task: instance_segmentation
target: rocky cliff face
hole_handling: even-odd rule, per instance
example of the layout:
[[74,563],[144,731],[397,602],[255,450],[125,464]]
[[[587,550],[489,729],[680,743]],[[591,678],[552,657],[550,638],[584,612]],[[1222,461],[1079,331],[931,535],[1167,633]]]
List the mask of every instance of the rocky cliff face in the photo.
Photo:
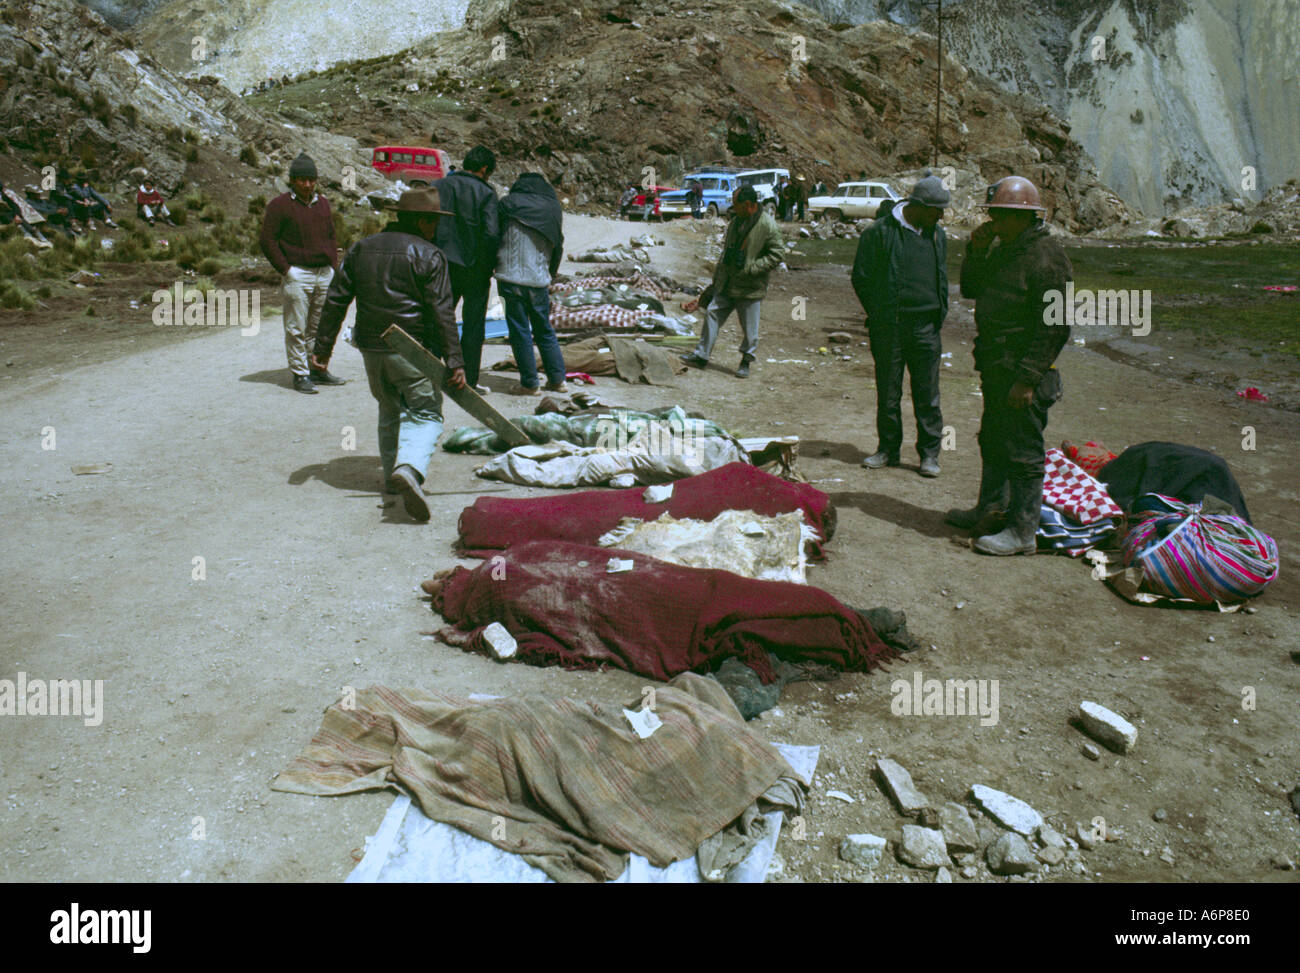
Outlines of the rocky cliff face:
[[[216,76],[236,92],[265,80],[324,69],[336,63],[395,53],[432,34],[462,26],[470,0],[385,0],[381,4],[363,0],[225,0],[171,0],[153,10],[139,22],[136,32],[141,46],[174,71],[192,75],[205,74]],[[195,61],[194,37],[204,37],[206,59]]]
[[[1101,178],[1128,202],[1150,216],[1243,197],[1251,201],[1300,172],[1300,55],[1293,41],[1300,29],[1300,5],[1286,0],[1056,0],[1030,5],[1021,0],[946,0],[943,43],[961,62],[1009,91],[1023,93],[1052,107],[1069,124],[1071,134],[1096,161]],[[880,17],[934,31],[934,13],[916,0],[800,0],[829,19],[855,23]]]

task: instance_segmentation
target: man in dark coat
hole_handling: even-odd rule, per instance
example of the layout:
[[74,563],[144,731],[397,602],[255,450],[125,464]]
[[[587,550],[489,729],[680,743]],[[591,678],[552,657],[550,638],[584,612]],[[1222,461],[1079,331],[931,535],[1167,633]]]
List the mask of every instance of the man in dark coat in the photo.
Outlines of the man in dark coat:
[[448,263],[453,305],[463,300],[461,346],[464,353],[466,380],[482,395],[490,390],[478,384],[481,357],[491,280],[500,240],[497,196],[487,181],[495,169],[495,155],[481,144],[469,150],[460,169],[431,185],[438,190],[441,203],[453,216],[440,222],[435,243],[445,253]]
[[946,235],[939,221],[951,195],[936,176],[920,178],[904,205],[881,206],[881,214],[861,236],[852,273],[852,283],[865,312],[876,376],[878,451],[862,462],[868,470],[899,465],[902,439],[901,397],[904,367],[910,374],[921,476],[939,476],[938,456],[943,424],[939,401],[939,382],[941,347],[940,331],[948,306],[948,280],[946,272]]
[[[979,438],[982,472],[979,498],[975,509],[949,511],[945,519],[952,525],[973,530],[976,551],[994,555],[1033,554],[1036,550],[1036,533],[1041,511],[1045,462],[1044,432],[1050,406],[1062,396],[1062,382],[1053,363],[1070,337],[1069,320],[1048,323],[1047,304],[1060,298],[1073,272],[1062,245],[1052,237],[1039,214],[1043,209],[1036,187],[1027,179],[1010,175],[989,188],[985,202],[991,220],[973,231],[961,272],[961,294],[976,300],[975,367],[980,372],[983,409]],[[999,511],[1005,510],[1005,528],[996,533]]]
[[340,327],[354,298],[357,303],[354,336],[365,363],[370,389],[379,406],[378,435],[381,460],[388,491],[403,493],[407,512],[419,522],[427,522],[431,515],[421,487],[442,430],[442,395],[429,378],[383,341],[382,333],[396,323],[442,359],[451,370],[446,382],[450,388],[465,388],[466,381],[448,277],[447,260],[433,242],[441,217],[452,215],[441,208],[436,189],[405,192],[397,204],[396,219],[379,233],[354,243],[331,281],[310,361],[313,368],[325,373]]

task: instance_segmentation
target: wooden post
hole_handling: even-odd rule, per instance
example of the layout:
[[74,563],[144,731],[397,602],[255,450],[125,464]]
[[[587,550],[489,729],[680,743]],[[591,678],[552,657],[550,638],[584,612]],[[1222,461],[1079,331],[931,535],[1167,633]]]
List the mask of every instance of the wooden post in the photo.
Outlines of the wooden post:
[[394,323],[383,333],[382,338],[395,351],[432,380],[435,386],[446,391],[447,395],[471,416],[481,422],[503,439],[511,447],[527,445],[533,442],[528,436],[491,406],[471,387],[460,389],[447,389],[444,383],[449,370],[445,363],[399,326]]

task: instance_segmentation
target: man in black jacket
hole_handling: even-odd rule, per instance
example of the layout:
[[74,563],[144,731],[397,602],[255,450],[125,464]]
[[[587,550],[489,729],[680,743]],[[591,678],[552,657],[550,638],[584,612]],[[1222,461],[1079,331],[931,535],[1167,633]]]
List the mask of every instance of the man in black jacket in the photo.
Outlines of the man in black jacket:
[[444,254],[433,243],[440,217],[452,215],[441,209],[437,190],[417,190],[404,193],[397,206],[397,219],[379,233],[357,242],[349,250],[330,284],[310,360],[312,368],[325,372],[342,322],[354,298],[358,305],[353,335],[364,361],[371,391],[379,404],[378,439],[388,492],[402,492],[407,512],[419,522],[427,522],[431,514],[420,487],[442,430],[442,395],[429,378],[386,345],[381,336],[390,324],[397,324],[417,338],[452,369],[446,382],[450,388],[463,388],[467,385]]
[[941,472],[937,461],[943,424],[939,401],[940,331],[948,306],[948,280],[946,272],[946,235],[939,221],[951,197],[939,178],[928,175],[918,181],[904,205],[883,210],[860,239],[852,274],[852,283],[866,314],[877,385],[877,413],[878,451],[862,462],[868,470],[899,465],[903,431],[900,407],[904,366],[910,374],[921,476],[936,477]]
[[497,196],[487,181],[495,168],[495,155],[484,146],[476,146],[466,155],[462,167],[431,185],[453,218],[440,222],[434,243],[445,253],[448,263],[453,306],[463,298],[461,343],[465,358],[464,364],[467,382],[483,395],[490,390],[478,385],[479,371],[492,273],[496,262],[500,238]]
[[[1044,434],[1048,410],[1062,395],[1062,381],[1053,363],[1070,337],[1069,321],[1049,323],[1045,314],[1048,301],[1072,279],[1072,268],[1061,244],[1051,236],[1039,213],[1043,210],[1037,188],[1027,179],[1010,175],[989,188],[985,203],[991,219],[972,232],[961,274],[961,293],[976,300],[975,365],[981,376],[983,411],[979,437],[982,471],[979,499],[974,509],[948,511],[946,522],[973,531],[976,551],[994,555],[1033,554],[1036,549],[1036,533],[1041,511],[1045,462]],[[997,532],[1000,511],[1005,509],[1005,527]]]

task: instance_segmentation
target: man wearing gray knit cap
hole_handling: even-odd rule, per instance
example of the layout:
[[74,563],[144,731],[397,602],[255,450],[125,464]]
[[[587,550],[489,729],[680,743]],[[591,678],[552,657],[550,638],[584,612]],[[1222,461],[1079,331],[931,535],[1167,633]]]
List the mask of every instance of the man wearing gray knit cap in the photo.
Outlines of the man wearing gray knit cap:
[[276,197],[266,207],[260,241],[262,251],[282,277],[283,313],[286,353],[294,390],[314,395],[317,385],[335,386],[346,382],[325,370],[311,370],[307,355],[314,342],[324,301],[339,260],[331,210],[327,201],[316,193],[317,169],[313,160],[303,152],[289,165],[288,180],[292,191]]
[[899,465],[903,432],[901,410],[903,370],[908,369],[917,428],[917,450],[920,458],[919,473],[926,477],[939,476],[938,456],[943,426],[939,403],[940,331],[948,306],[945,233],[939,221],[951,197],[940,179],[926,172],[902,205],[882,203],[874,222],[861,236],[852,273],[852,284],[865,311],[877,386],[878,451],[862,462],[868,470]]

